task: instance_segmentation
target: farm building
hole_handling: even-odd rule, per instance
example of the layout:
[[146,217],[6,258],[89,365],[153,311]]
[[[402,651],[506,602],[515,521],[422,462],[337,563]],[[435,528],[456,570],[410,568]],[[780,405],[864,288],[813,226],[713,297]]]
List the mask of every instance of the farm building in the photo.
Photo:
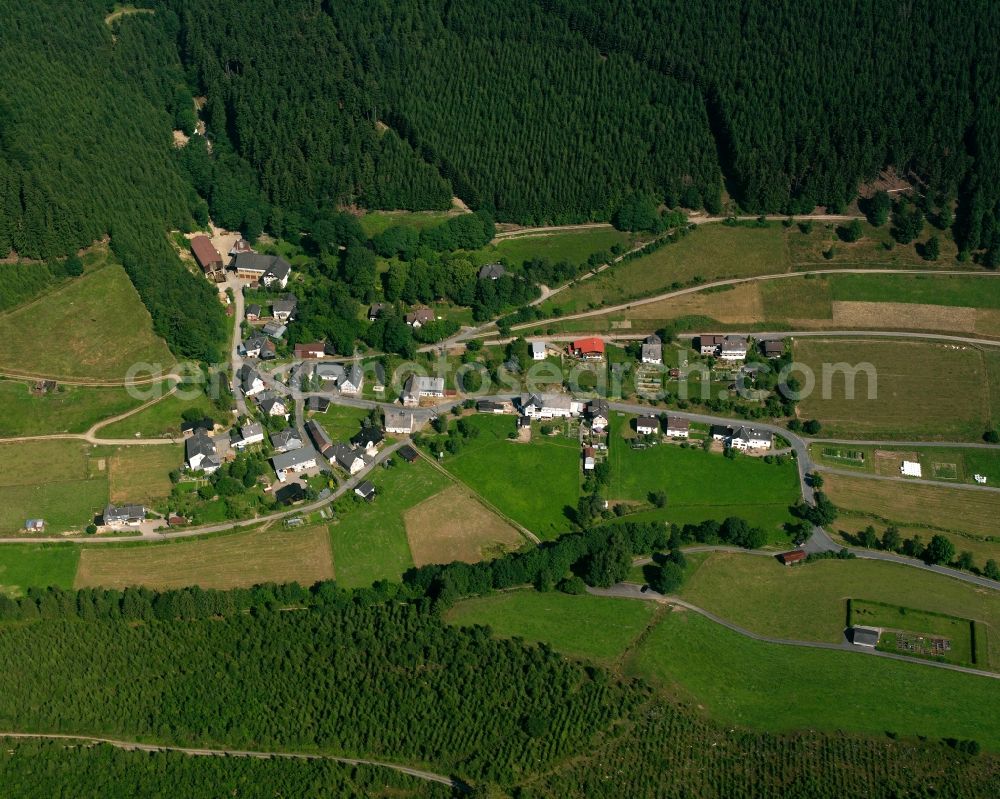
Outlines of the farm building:
[[860,626],[853,626],[850,631],[850,639],[853,644],[866,647],[873,648],[877,646],[881,631],[876,628]]
[[778,557],[785,566],[791,565],[805,561],[807,557],[807,553],[800,549],[790,551],[778,554]]
[[191,247],[193,255],[205,274],[211,276],[223,269],[224,264],[222,257],[215,248],[208,237],[203,235],[194,237],[191,241]]
[[404,320],[406,324],[416,329],[436,319],[434,313],[430,308],[419,308],[405,315]]

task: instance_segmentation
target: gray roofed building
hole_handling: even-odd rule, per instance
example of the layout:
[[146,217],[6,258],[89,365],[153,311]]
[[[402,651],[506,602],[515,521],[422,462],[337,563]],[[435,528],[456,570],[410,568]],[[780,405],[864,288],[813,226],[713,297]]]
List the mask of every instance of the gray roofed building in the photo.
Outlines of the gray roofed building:
[[761,342],[763,354],[768,358],[774,358],[781,357],[785,351],[785,345],[783,340],[779,339],[771,339]]
[[262,330],[264,334],[273,338],[278,339],[283,337],[287,330],[287,326],[277,321],[273,321],[265,324]]
[[286,285],[291,266],[281,256],[261,254],[250,251],[243,251],[235,254],[230,263],[230,268],[236,271],[238,277],[256,282],[260,281],[269,286],[276,282],[283,287]]
[[499,262],[483,265],[479,271],[478,276],[480,280],[486,279],[495,280],[499,279],[507,274],[505,267]]
[[372,450],[379,444],[383,442],[384,436],[381,430],[373,426],[369,426],[363,428],[349,440],[355,446],[368,450]]
[[314,369],[314,375],[325,382],[331,382],[338,384],[345,378],[346,372],[344,366],[339,363],[318,363]]
[[333,446],[333,457],[330,459],[350,474],[355,474],[363,469],[367,463],[365,456],[362,450],[354,448],[342,443],[339,443]]
[[283,289],[286,285],[291,269],[290,264],[279,256],[273,256],[274,260],[264,273],[261,279],[266,286],[270,286],[277,284]]
[[188,467],[193,470],[199,470],[209,473],[213,472],[221,466],[221,460],[218,454],[215,443],[204,431],[200,431],[185,441],[185,460]]
[[274,300],[271,304],[272,314],[275,319],[283,322],[291,319],[294,315],[297,308],[297,300],[294,295],[288,295],[283,298]]
[[266,392],[267,396],[261,395],[258,406],[262,412],[269,416],[283,416],[287,418],[289,414],[288,407],[284,399],[272,392]]
[[369,501],[374,498],[376,490],[374,485],[368,481],[363,481],[354,489],[354,493],[358,496],[367,501]]
[[850,639],[853,644],[873,648],[877,645],[880,637],[880,630],[876,628],[861,626],[853,626],[850,631]]
[[321,413],[325,413],[328,409],[331,403],[329,399],[325,397],[312,396],[307,399],[306,404],[308,410]]
[[372,387],[374,391],[379,392],[384,391],[386,386],[386,380],[385,369],[382,363],[376,360],[373,367],[373,374],[374,378]]
[[271,442],[274,449],[279,453],[288,452],[292,450],[302,448],[303,442],[297,431],[292,428],[285,428],[287,429],[271,434]]
[[364,383],[363,371],[361,365],[355,362],[338,383],[338,388],[344,393],[354,394],[360,392]]
[[530,343],[532,359],[537,361],[546,359],[547,354],[547,347],[545,342],[539,341],[534,341]]
[[273,466],[280,481],[284,481],[289,473],[317,467],[320,455],[310,446],[303,447],[274,455],[271,460]]
[[317,450],[326,458],[332,461],[335,453],[335,447],[330,437],[323,427],[313,420],[310,420],[305,423],[305,428]]
[[641,435],[650,435],[659,432],[659,419],[654,416],[644,415],[646,416],[639,416],[636,420],[636,430]]
[[247,319],[255,320],[260,318],[262,310],[261,304],[254,303],[247,306],[245,315]]
[[662,343],[660,338],[656,334],[652,334],[645,339],[641,346],[641,362],[645,364],[662,364]]
[[408,412],[399,410],[387,410],[385,414],[385,420],[384,425],[386,432],[397,434],[409,434],[413,432],[414,426],[414,415]]
[[146,519],[146,509],[143,505],[129,504],[118,506],[108,504],[104,510],[102,517],[102,523],[107,526],[117,527],[120,526],[134,526],[139,524]]
[[385,311],[387,306],[386,303],[378,302],[370,305],[368,312],[368,317],[369,321],[374,321],[381,317]]
[[241,427],[238,431],[234,429],[232,437],[232,446],[241,450],[252,444],[264,442],[264,433],[263,426],[258,422],[248,422]]
[[244,394],[248,396],[253,396],[260,393],[266,388],[263,380],[259,373],[251,366],[244,364],[241,368],[238,374],[241,388]]
[[405,315],[404,320],[406,324],[416,328],[435,320],[435,314],[430,308],[419,308]]
[[404,405],[413,406],[419,404],[420,398],[425,396],[440,397],[444,395],[444,378],[418,375],[411,375],[404,386],[403,401]]

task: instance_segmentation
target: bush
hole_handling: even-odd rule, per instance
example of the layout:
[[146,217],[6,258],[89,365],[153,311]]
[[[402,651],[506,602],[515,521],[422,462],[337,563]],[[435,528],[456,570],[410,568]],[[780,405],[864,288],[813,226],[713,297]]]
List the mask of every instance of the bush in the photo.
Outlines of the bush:
[[988,443],[995,444],[1000,443],[1000,432],[991,429],[986,431],[983,435],[983,440]]

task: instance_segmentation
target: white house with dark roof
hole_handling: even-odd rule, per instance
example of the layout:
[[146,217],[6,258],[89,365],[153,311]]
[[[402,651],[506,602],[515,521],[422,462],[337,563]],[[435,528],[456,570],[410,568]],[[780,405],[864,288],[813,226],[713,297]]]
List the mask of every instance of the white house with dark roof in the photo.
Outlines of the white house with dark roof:
[[257,395],[265,391],[266,386],[260,374],[251,366],[244,364],[239,371],[239,376],[240,386],[245,396],[252,397]]
[[271,460],[279,481],[284,483],[290,474],[304,471],[318,466],[318,454],[311,446],[304,446],[297,449],[274,455]]
[[665,427],[665,432],[668,437],[675,438],[688,438],[690,434],[690,423],[688,419],[680,417],[668,415]]
[[354,489],[354,493],[362,499],[366,501],[371,501],[375,496],[376,490],[374,485],[369,481],[363,481]]
[[258,396],[258,406],[261,412],[271,417],[282,417],[287,420],[290,415],[289,409],[284,398],[271,391],[267,391]]
[[653,435],[659,433],[660,425],[658,418],[654,416],[643,415],[645,416],[639,416],[636,420],[636,430],[639,435]]
[[232,446],[238,450],[242,450],[253,444],[262,443],[264,439],[264,433],[263,426],[258,422],[248,422],[241,427],[238,432],[232,439]]
[[354,363],[337,384],[340,391],[346,394],[356,394],[361,392],[364,384],[364,373],[362,368],[359,363]]
[[591,401],[588,406],[587,413],[590,423],[591,429],[595,431],[600,432],[606,429],[610,422],[610,407],[608,401],[602,398],[598,398]]
[[285,428],[287,429],[271,434],[271,443],[276,452],[281,453],[288,452],[303,447],[303,442],[299,434],[294,428]]
[[742,451],[751,450],[770,449],[773,445],[773,434],[768,431],[761,430],[748,426],[742,426],[735,428],[718,425],[714,425],[711,429],[712,438],[723,442],[725,446]]
[[294,295],[289,295],[271,302],[272,317],[276,320],[282,322],[290,321],[294,315],[297,309],[297,300]]
[[106,506],[102,515],[102,525],[112,527],[137,526],[145,520],[146,516],[146,509],[143,505],[129,504],[118,506],[110,504]]
[[444,396],[445,384],[444,378],[419,375],[411,375],[405,383],[402,398],[404,406],[411,407],[419,405],[420,400],[425,397],[439,398]]
[[643,341],[641,348],[641,363],[648,364],[660,365],[663,363],[662,350],[662,341],[656,334],[652,334]]
[[583,409],[583,403],[566,394],[550,393],[522,395],[520,403],[522,414],[533,419],[569,418],[579,416]]
[[343,364],[339,363],[318,363],[314,369],[313,374],[325,383],[331,383],[335,386],[340,384],[346,374]]
[[221,460],[214,441],[204,430],[199,432],[185,440],[185,462],[188,468],[194,471],[202,471],[209,475],[221,467]]
[[720,359],[726,361],[739,361],[746,359],[748,348],[748,342],[745,336],[727,335],[723,339],[719,353]]
[[499,262],[483,265],[478,272],[478,276],[480,280],[488,279],[491,280],[496,280],[506,275],[507,273],[505,267]]
[[331,460],[351,475],[354,475],[363,470],[366,466],[368,462],[363,451],[357,448],[353,448],[343,443],[337,443],[333,449],[333,456]]
[[287,261],[279,256],[261,254],[249,251],[235,253],[230,263],[230,269],[235,271],[239,278],[255,283],[261,283],[269,287],[277,285],[284,289],[287,284],[291,268]]

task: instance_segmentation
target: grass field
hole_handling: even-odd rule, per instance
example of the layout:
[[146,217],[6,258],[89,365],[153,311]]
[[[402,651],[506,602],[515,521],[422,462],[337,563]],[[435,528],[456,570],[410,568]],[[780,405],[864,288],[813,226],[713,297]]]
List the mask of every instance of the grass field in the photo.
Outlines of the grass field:
[[131,398],[124,388],[97,388],[61,385],[53,392],[42,395],[34,395],[31,390],[33,383],[8,380],[0,378],[0,408],[4,409],[0,417],[0,437],[28,436],[56,433],[83,433],[100,420],[120,414],[140,405],[142,401]]
[[405,529],[414,564],[420,566],[430,563],[449,563],[456,560],[471,563],[499,556],[526,543],[519,531],[476,499],[466,487],[455,484],[404,512]]
[[629,429],[629,420],[616,415],[612,416],[608,455],[612,474],[607,496],[612,500],[628,500],[645,503],[651,492],[663,490],[667,496],[666,508],[645,512],[644,517],[656,517],[679,523],[696,522],[711,518],[722,519],[731,515],[740,516],[767,529],[774,543],[787,543],[787,537],[781,529],[781,523],[793,520],[787,509],[801,497],[796,463],[789,458],[783,465],[769,464],[757,458],[742,455],[732,459],[694,447],[686,449],[674,444],[662,444],[641,450],[633,450],[621,435]]
[[325,413],[309,413],[310,418],[315,419],[327,432],[333,441],[346,441],[360,431],[362,420],[368,416],[369,410],[362,408],[356,408],[331,404]]
[[[960,440],[978,441],[994,415],[1000,411],[994,404],[996,388],[991,388],[983,353],[969,346],[910,341],[848,339],[826,340],[801,338],[794,345],[795,360],[808,365],[815,377],[815,389],[799,403],[798,413],[801,418],[817,418],[823,423],[823,435],[842,438]],[[852,368],[868,364],[852,381],[836,364],[847,364]],[[877,377],[873,380],[866,374],[872,370]],[[853,386],[854,398],[849,397]]]
[[551,538],[571,528],[565,509],[577,507],[580,488],[579,448],[576,440],[563,436],[545,437],[535,428],[530,444],[507,441],[507,434],[514,431],[515,419],[511,416],[479,416],[468,417],[480,431],[480,436],[469,441],[456,456],[445,456],[442,465],[508,516],[543,538]]
[[[925,544],[935,535],[942,535],[953,543],[956,553],[969,552],[973,557],[974,563],[981,569],[990,558],[1000,562],[1000,536],[994,535],[988,537],[957,531],[945,531],[917,523],[897,523],[895,525],[903,539],[918,536]],[[843,544],[856,545],[856,536],[871,524],[875,529],[880,538],[889,524],[878,519],[846,509],[842,509],[836,521],[827,528],[833,538]]]
[[[987,749],[1000,749],[1000,731],[995,718],[997,687],[995,680],[848,652],[824,651],[764,643],[736,634],[692,612],[673,612],[664,617],[630,660],[627,672],[650,680],[671,695],[680,696],[702,708],[717,722],[772,731],[816,730],[861,732],[881,735],[888,731],[904,735],[976,739]],[[801,605],[793,611],[803,613]]]
[[583,264],[595,252],[608,251],[616,244],[627,250],[632,246],[634,236],[609,228],[594,229],[508,238],[486,247],[476,252],[476,261],[484,263],[505,258],[511,265],[520,266],[524,261],[539,258],[555,262],[565,261],[575,264]]
[[0,444],[0,531],[8,533],[21,530],[26,519],[40,517],[46,520],[49,532],[60,532],[72,529],[81,530],[108,502],[108,482],[106,472],[99,470],[100,462],[91,460],[89,446],[79,441],[45,440]]
[[[900,465],[903,460],[916,461],[921,464],[923,478],[976,485],[975,474],[987,477],[987,485],[1000,486],[1000,448],[929,446],[910,446],[904,447],[857,445],[842,445],[815,443],[810,445],[810,456],[816,463],[837,468],[848,468],[864,473],[871,473],[890,476],[900,476]],[[849,452],[863,456],[861,461],[848,457]]]
[[333,572],[329,538],[325,526],[306,529],[288,530],[258,530],[199,539],[181,540],[158,544],[86,547],[81,554],[75,584],[76,588],[91,587],[121,588],[139,584],[154,589],[176,588],[192,585],[221,589],[250,586],[265,582],[297,582],[307,586],[316,581],[333,578]]
[[854,274],[835,275],[828,278],[832,290],[831,299],[841,301],[862,301],[929,304],[934,305],[1000,309],[1000,281],[993,273],[982,273],[968,276],[954,275],[876,275]]
[[0,354],[0,368],[47,376],[101,379],[120,379],[134,363],[156,364],[162,370],[168,370],[174,361],[165,343],[153,333],[151,319],[123,268],[117,264],[109,263],[28,304],[0,316],[0,339],[5,342]]
[[450,623],[461,626],[486,625],[498,636],[506,638],[518,637],[530,642],[545,642],[564,654],[610,664],[617,660],[654,620],[656,604],[623,599],[612,599],[587,595],[573,596],[557,592],[542,593],[531,590],[523,590],[464,600],[449,610],[445,618]]
[[[950,646],[946,653],[933,659],[969,666],[979,665],[973,654],[973,639],[975,624],[968,619],[950,615],[929,612],[903,606],[858,599],[852,599],[851,624],[881,628],[882,636],[877,648],[883,651],[919,656],[928,656],[923,653],[901,646],[897,632],[927,637],[939,637],[948,639]],[[986,636],[982,637],[984,645]]]
[[835,504],[846,509],[873,515],[891,522],[903,524],[912,523],[965,532],[981,536],[997,534],[997,519],[1000,515],[1000,493],[951,487],[869,479],[838,474],[825,474],[824,490]]
[[439,224],[455,214],[451,211],[421,211],[417,212],[401,211],[372,211],[363,215],[359,220],[362,228],[369,237],[373,236],[391,227],[399,225],[421,229]]
[[329,532],[332,547],[337,583],[345,587],[366,587],[381,579],[398,580],[404,571],[414,565],[408,543],[404,517],[405,511],[452,485],[449,478],[421,459],[409,465],[397,458],[397,465],[389,470],[375,469],[370,478],[378,490],[373,503],[354,506],[337,522],[330,525]]
[[204,415],[223,423],[229,421],[221,416],[208,397],[201,395],[193,399],[182,399],[175,395],[168,395],[158,402],[139,412],[120,421],[100,428],[98,432],[102,438],[131,438],[137,436],[151,438],[165,436],[180,436],[183,422],[182,413],[189,409],[196,409]]
[[111,503],[140,503],[148,506],[159,500],[165,499],[170,493],[172,486],[169,476],[170,471],[176,469],[182,464],[184,456],[182,445],[159,445],[155,446],[141,446],[119,447],[112,451],[107,461],[110,497]]
[[702,563],[682,588],[680,595],[694,604],[755,632],[774,637],[839,643],[846,624],[846,598],[860,598],[981,621],[988,625],[990,665],[1000,670],[1000,593],[984,590],[951,578],[903,565],[869,560],[826,560],[792,568],[784,567],[772,559],[742,554],[715,553]]
[[0,546],[0,592],[14,596],[22,596],[29,587],[41,587],[56,586],[68,589],[73,587],[80,551],[76,545],[45,545],[20,544]]

